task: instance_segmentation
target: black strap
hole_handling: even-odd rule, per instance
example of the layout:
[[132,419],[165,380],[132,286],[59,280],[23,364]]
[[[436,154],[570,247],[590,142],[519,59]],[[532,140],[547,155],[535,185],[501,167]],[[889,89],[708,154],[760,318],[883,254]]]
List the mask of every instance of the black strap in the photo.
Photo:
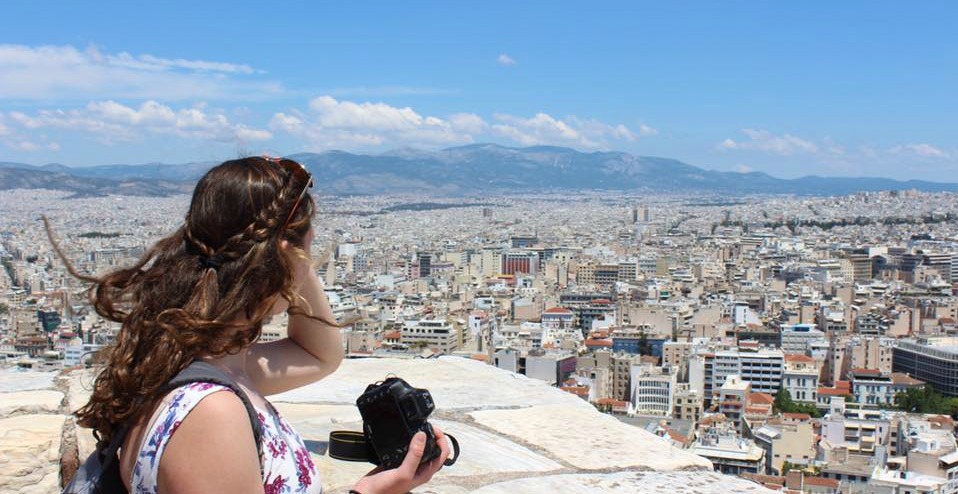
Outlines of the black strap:
[[452,443],[453,449],[453,455],[447,458],[444,462],[444,466],[450,466],[454,465],[458,458],[460,454],[460,447],[458,442],[455,437],[449,434],[443,434],[449,438]]
[[[331,432],[329,436],[329,456],[337,460],[357,462],[366,462],[379,465],[379,461],[371,444],[363,432],[340,430]],[[460,445],[455,437],[447,433],[443,434],[450,439],[453,449],[453,454],[445,460],[444,466],[452,466],[457,461],[460,454]]]
[[363,432],[349,431],[342,430],[338,431],[332,431],[329,436],[329,456],[337,460],[361,462],[366,462],[378,464],[378,459],[370,443]]

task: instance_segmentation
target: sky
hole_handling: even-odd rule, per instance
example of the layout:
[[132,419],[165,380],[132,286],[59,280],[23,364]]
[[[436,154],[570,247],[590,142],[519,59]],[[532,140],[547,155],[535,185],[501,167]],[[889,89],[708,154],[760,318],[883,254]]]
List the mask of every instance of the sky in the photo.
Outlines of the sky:
[[0,18],[0,161],[77,166],[124,163],[215,161],[248,154],[282,155],[330,150],[375,153],[406,147],[434,150],[485,141],[517,147],[545,144],[571,147],[586,152],[610,150],[678,159],[711,170],[764,172],[778,177],[821,176],[871,176],[958,182],[958,28],[958,3],[857,1],[749,2],[432,2],[70,2],[7,0]]

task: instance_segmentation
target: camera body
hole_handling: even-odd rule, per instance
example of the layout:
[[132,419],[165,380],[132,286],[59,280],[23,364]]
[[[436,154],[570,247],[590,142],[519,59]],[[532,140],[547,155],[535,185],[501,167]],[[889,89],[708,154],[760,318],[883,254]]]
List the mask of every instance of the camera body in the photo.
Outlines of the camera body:
[[364,433],[378,460],[378,464],[386,469],[396,468],[401,464],[407,453],[410,441],[417,432],[422,431],[427,435],[426,445],[421,464],[430,461],[439,456],[440,450],[433,430],[427,419],[435,407],[429,390],[414,388],[401,378],[391,377],[381,383],[369,385],[356,402],[363,420]]

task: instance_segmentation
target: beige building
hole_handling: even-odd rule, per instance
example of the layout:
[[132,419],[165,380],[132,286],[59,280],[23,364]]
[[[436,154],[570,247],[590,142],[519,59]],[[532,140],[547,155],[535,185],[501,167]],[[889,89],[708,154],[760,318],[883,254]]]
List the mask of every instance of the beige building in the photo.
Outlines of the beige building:
[[774,475],[784,475],[782,468],[784,462],[806,465],[816,458],[815,435],[810,417],[803,414],[786,414],[784,418],[772,419],[753,433],[757,445],[761,447],[766,451],[767,465],[767,474]]
[[747,381],[743,381],[739,375],[731,375],[726,378],[724,383],[719,390],[719,397],[718,402],[719,408],[719,412],[725,416],[734,427],[736,431],[740,434],[744,433],[745,423],[745,410],[751,390],[751,384]]
[[642,365],[641,356],[629,354],[616,354],[611,356],[610,362],[610,366],[612,373],[612,398],[619,400],[630,401],[631,395],[631,381],[632,367]]
[[697,424],[701,418],[703,411],[703,397],[687,383],[678,383],[676,387],[674,405],[672,416],[675,419],[692,422],[693,424]]
[[817,392],[819,381],[819,367],[817,362],[811,357],[804,355],[785,355],[785,367],[782,382],[782,387],[787,390],[792,399],[797,402],[815,404],[817,403]]
[[687,367],[690,354],[691,354],[692,344],[688,342],[682,342],[668,341],[663,344],[662,355],[662,364],[666,366],[671,366],[681,368]]

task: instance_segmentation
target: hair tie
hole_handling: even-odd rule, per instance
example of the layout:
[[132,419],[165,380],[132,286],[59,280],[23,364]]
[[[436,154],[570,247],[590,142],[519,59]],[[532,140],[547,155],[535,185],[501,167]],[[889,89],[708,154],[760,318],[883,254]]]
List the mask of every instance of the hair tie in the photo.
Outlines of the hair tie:
[[218,269],[222,266],[223,262],[222,258],[216,254],[212,256],[199,256],[199,261],[201,265],[205,269],[211,268],[218,271]]

